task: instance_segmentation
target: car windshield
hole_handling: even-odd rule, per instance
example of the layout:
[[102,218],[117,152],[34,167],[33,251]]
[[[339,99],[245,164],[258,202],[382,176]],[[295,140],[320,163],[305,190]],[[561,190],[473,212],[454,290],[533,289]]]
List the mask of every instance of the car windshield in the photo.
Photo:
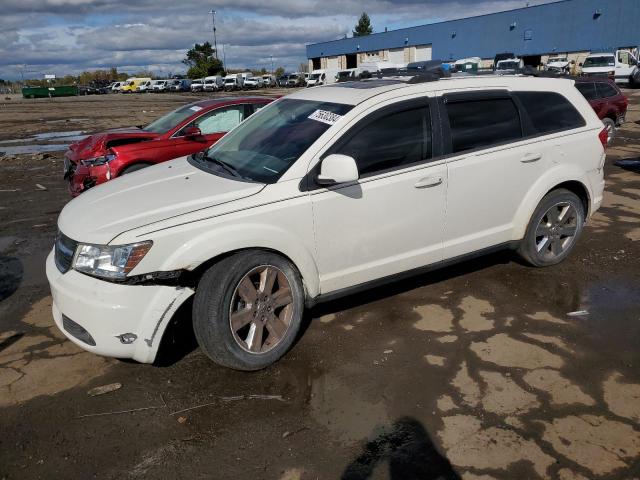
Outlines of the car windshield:
[[195,105],[185,105],[161,117],[143,128],[144,131],[155,133],[164,133],[176,126],[202,108]]
[[512,61],[507,61],[503,62],[500,62],[498,66],[497,67],[498,70],[509,70],[516,69],[518,66],[518,62]]
[[549,63],[566,62],[568,61],[566,60],[568,59],[559,57],[557,58],[551,58],[549,59]]
[[314,80],[316,80],[320,78],[321,74],[319,73],[313,73],[315,74],[311,74],[310,78]]
[[211,148],[201,157],[191,157],[201,166],[208,170],[218,165],[226,165],[225,170],[233,170],[239,178],[262,183],[275,183],[290,167],[333,123],[354,107],[349,105],[305,100],[284,99],[275,102],[256,113]]
[[596,57],[588,57],[583,64],[583,68],[596,67],[604,67],[615,66],[615,56],[598,56]]

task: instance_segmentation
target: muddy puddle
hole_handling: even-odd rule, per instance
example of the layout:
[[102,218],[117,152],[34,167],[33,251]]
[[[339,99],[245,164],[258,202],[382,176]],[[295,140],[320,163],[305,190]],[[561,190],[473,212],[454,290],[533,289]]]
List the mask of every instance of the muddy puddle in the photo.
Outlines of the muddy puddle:
[[0,153],[6,155],[33,154],[49,152],[63,151],[67,149],[70,143],[86,138],[85,132],[81,130],[75,130],[71,131],[60,131],[35,134],[27,138],[0,140]]

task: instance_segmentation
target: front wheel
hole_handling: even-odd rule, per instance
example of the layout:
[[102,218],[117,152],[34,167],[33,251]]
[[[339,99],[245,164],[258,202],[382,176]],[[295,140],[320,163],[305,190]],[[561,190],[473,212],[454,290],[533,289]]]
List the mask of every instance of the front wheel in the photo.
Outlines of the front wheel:
[[525,261],[536,267],[544,267],[557,264],[565,260],[574,247],[583,229],[585,218],[585,211],[581,199],[572,192],[565,189],[558,189],[550,192],[544,197],[536,209],[529,223],[525,236],[521,242],[518,251]]
[[288,260],[274,253],[262,251],[246,251],[231,256],[214,265],[204,274],[197,287],[193,307],[193,322],[195,335],[201,348],[210,359],[219,364],[233,369],[251,371],[264,368],[281,358],[293,344],[300,328],[304,309],[304,291],[299,273]]

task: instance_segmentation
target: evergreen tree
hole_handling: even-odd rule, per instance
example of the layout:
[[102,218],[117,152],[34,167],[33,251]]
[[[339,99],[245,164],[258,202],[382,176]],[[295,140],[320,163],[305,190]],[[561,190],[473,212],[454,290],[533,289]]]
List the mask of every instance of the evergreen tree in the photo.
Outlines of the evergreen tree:
[[353,32],[353,36],[356,37],[370,35],[373,31],[370,20],[370,18],[366,12],[363,12],[359,19],[354,31]]

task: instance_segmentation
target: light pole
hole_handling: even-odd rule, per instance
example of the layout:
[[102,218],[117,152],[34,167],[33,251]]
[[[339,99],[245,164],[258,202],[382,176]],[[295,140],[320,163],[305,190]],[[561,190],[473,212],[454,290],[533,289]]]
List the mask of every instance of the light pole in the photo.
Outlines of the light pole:
[[213,32],[214,40],[214,48],[216,59],[219,59],[218,54],[217,45],[216,32],[215,21],[215,17],[216,11],[212,9],[209,13],[212,15]]
[[275,72],[274,71],[273,55],[271,53],[270,57],[271,63],[271,73]]
[[222,44],[223,62],[224,68],[226,72],[227,67],[226,60],[226,51],[225,46],[226,45]]

